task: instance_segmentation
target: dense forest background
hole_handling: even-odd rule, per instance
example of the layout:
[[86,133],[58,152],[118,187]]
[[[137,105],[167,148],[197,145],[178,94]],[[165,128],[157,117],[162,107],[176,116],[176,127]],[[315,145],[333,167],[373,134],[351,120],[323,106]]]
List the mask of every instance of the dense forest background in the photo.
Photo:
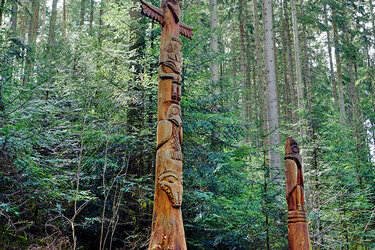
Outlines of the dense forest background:
[[[263,8],[260,0],[193,0],[183,2],[183,22],[194,27],[194,40],[183,39],[183,78],[182,101],[184,137],[184,193],[182,209],[188,249],[287,249],[287,218],[283,174],[283,143],[288,135],[299,141],[304,161],[306,206],[311,240],[314,249],[375,249],[375,14],[373,0],[274,0],[273,9]],[[139,1],[132,0],[0,0],[0,248],[21,249],[31,248],[132,249],[146,249],[151,227],[156,143],[157,75],[161,26],[140,15]],[[264,34],[270,30],[264,26],[264,17],[273,12],[273,43],[265,43]],[[267,50],[275,59],[276,72],[265,70],[268,62],[263,55]],[[277,84],[272,88],[272,76]],[[157,7],[161,2],[152,0]]]

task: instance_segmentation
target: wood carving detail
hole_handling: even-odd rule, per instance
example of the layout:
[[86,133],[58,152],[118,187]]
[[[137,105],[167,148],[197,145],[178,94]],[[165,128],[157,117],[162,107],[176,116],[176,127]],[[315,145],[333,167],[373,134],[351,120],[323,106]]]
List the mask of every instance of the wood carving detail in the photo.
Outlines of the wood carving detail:
[[289,249],[293,250],[297,250],[301,249],[306,250],[310,249],[310,242],[304,206],[304,186],[303,173],[302,160],[299,151],[298,142],[290,137],[286,140],[285,147],[285,174],[286,196],[288,211],[288,233]]
[[182,42],[179,37],[180,34],[192,40],[193,33],[192,32],[193,28],[180,22],[181,8],[181,0],[162,0],[160,9],[142,0],[141,1],[142,13],[154,20],[159,22],[162,25],[159,65],[158,109],[157,144],[155,190],[154,205],[151,236],[150,240],[149,249],[187,249],[185,239],[181,209],[183,189],[182,168],[182,153],[181,149],[182,137],[182,127],[181,110],[179,103],[181,96],[181,83],[182,61],[181,52]]

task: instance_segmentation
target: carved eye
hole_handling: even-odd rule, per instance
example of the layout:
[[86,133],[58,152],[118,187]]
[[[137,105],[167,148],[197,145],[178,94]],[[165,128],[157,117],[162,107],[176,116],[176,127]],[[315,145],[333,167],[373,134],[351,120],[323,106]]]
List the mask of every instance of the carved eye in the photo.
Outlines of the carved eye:
[[175,182],[175,178],[171,177],[169,177],[167,181],[172,184],[173,183]]

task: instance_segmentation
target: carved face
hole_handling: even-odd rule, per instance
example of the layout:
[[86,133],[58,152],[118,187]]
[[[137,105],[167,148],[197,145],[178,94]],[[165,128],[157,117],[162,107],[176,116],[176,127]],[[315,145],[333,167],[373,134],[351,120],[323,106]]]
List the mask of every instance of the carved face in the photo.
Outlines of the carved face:
[[299,153],[299,149],[298,142],[292,138],[290,136],[287,140],[287,141],[285,145],[285,151],[286,155],[300,154]]
[[159,184],[162,190],[166,192],[173,206],[177,208],[181,206],[182,202],[183,185],[182,178],[174,171],[168,170],[161,172],[158,178]]
[[164,9],[168,7],[171,11],[175,19],[176,23],[178,23],[180,18],[181,8],[181,1],[179,0],[162,0],[162,4],[161,5],[162,9]]
[[172,104],[168,109],[167,114],[167,119],[169,120],[178,126],[181,126],[182,122],[181,115],[181,111],[180,106],[176,104]]

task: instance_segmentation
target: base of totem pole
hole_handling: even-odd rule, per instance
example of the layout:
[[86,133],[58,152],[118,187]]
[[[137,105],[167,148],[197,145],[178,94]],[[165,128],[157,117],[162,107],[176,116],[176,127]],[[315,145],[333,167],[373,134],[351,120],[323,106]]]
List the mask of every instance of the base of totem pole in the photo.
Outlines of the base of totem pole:
[[311,247],[309,237],[308,226],[307,224],[305,212],[300,210],[294,210],[292,211],[288,211],[288,234],[289,250],[309,250]]

